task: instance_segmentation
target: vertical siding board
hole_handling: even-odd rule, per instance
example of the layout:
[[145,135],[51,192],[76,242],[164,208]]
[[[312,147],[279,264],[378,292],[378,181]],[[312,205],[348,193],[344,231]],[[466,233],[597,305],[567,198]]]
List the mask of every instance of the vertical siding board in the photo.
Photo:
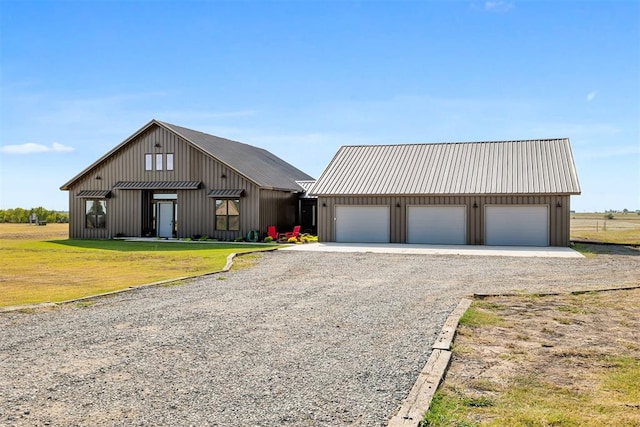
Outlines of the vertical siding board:
[[[195,148],[182,138],[160,126],[153,126],[143,132],[86,173],[84,177],[73,183],[69,190],[70,238],[107,238],[119,233],[141,237],[143,230],[143,214],[147,217],[151,201],[143,201],[141,190],[112,190],[116,181],[203,181],[199,190],[178,190],[178,237],[185,237],[198,234],[224,239],[231,239],[247,233],[251,229],[262,228],[260,209],[260,193],[256,185]],[[240,232],[215,231],[215,201],[206,194],[213,189],[245,189],[245,197],[241,198]],[[76,197],[79,190],[111,190],[113,197],[107,200],[107,213],[108,229],[84,229],[84,200]],[[296,193],[276,192],[280,194],[271,198],[272,202],[285,201],[290,207],[281,213],[292,222],[295,217],[295,205],[297,197]],[[144,171],[145,154],[153,154],[154,170]],[[174,155],[174,171],[166,170],[166,156],[169,152]],[[155,170],[155,154],[163,153],[163,170]],[[102,179],[96,180],[95,175],[100,175]],[[224,172],[226,179],[220,178]]]

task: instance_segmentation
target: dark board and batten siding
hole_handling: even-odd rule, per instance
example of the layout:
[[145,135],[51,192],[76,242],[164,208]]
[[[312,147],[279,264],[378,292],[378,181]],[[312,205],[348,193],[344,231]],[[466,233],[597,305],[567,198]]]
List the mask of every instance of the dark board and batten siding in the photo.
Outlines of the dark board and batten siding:
[[[223,239],[232,239],[260,226],[259,211],[261,192],[258,186],[230,168],[198,150],[176,135],[158,126],[149,129],[96,166],[83,177],[73,184],[69,191],[69,201],[71,221],[70,238],[106,239],[119,234],[127,236],[143,236],[143,209],[151,202],[143,199],[144,191],[113,188],[117,181],[156,182],[202,181],[198,190],[166,190],[178,194],[178,237],[187,237],[197,234]],[[215,231],[215,199],[206,195],[211,189],[240,189],[245,190],[241,200],[241,231]],[[107,227],[103,229],[85,229],[84,199],[75,197],[80,190],[111,190],[111,198],[107,199]],[[174,170],[166,171],[166,159],[162,171],[145,171],[145,154],[156,154],[174,153]]]
[[262,189],[260,192],[260,217],[259,230],[264,233],[268,226],[276,226],[277,230],[282,232],[289,231],[288,227],[295,223],[298,198],[298,194],[285,191],[281,191]]
[[[135,140],[115,152],[102,162],[96,165],[69,189],[70,205],[70,238],[112,238],[118,233],[133,236],[140,236],[142,232],[142,197],[140,190],[124,190],[112,189],[117,181],[189,181],[191,174],[184,172],[189,170],[188,166],[190,162],[189,147],[175,135],[158,127],[153,127],[137,136]],[[84,212],[84,200],[75,196],[81,190],[112,190],[111,198],[107,199],[107,229],[85,229]],[[174,171],[167,171],[165,163],[162,171],[145,171],[145,154],[161,154],[174,153]]]
[[357,206],[362,205],[377,205],[390,206],[390,239],[392,243],[407,243],[407,226],[406,215],[407,207],[416,205],[433,206],[462,205],[466,206],[466,223],[467,244],[474,245],[480,245],[484,244],[485,205],[507,205],[512,206],[545,205],[549,207],[549,246],[569,246],[569,223],[570,199],[568,195],[481,195],[473,196],[465,195],[461,196],[352,196],[325,197],[320,196],[318,200],[318,228],[320,241],[331,242],[336,240],[335,231],[335,216],[336,206],[341,205]]

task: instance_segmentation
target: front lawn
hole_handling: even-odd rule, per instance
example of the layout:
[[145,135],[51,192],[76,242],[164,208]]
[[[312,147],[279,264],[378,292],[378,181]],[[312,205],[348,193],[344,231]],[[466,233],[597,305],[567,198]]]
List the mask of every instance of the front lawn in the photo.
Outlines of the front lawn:
[[67,240],[63,239],[43,240],[24,235],[17,239],[14,234],[1,233],[0,238],[0,306],[56,302],[118,290],[164,280],[209,273],[221,270],[225,266],[228,254],[270,249],[277,246],[270,246],[217,243],[173,242],[156,241],[146,242],[129,242],[118,240]]

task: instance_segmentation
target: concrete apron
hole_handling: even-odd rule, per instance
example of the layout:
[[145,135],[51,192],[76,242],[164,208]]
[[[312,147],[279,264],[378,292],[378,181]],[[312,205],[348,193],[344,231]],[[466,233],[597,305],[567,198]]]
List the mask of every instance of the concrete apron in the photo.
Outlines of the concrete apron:
[[566,247],[529,247],[507,246],[484,246],[462,245],[431,245],[407,244],[362,243],[312,243],[291,245],[279,250],[330,252],[361,252],[397,254],[449,255],[527,257],[566,258],[585,258],[581,253]]

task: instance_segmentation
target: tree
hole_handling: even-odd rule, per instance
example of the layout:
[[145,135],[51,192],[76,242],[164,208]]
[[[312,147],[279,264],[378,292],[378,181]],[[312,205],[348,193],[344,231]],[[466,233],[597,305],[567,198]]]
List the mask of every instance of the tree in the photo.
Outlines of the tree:
[[53,223],[56,222],[68,223],[68,213],[62,212],[50,211],[42,207],[28,209],[18,208],[3,210],[0,209],[0,222],[7,223],[28,223],[30,214],[35,213],[39,220]]

